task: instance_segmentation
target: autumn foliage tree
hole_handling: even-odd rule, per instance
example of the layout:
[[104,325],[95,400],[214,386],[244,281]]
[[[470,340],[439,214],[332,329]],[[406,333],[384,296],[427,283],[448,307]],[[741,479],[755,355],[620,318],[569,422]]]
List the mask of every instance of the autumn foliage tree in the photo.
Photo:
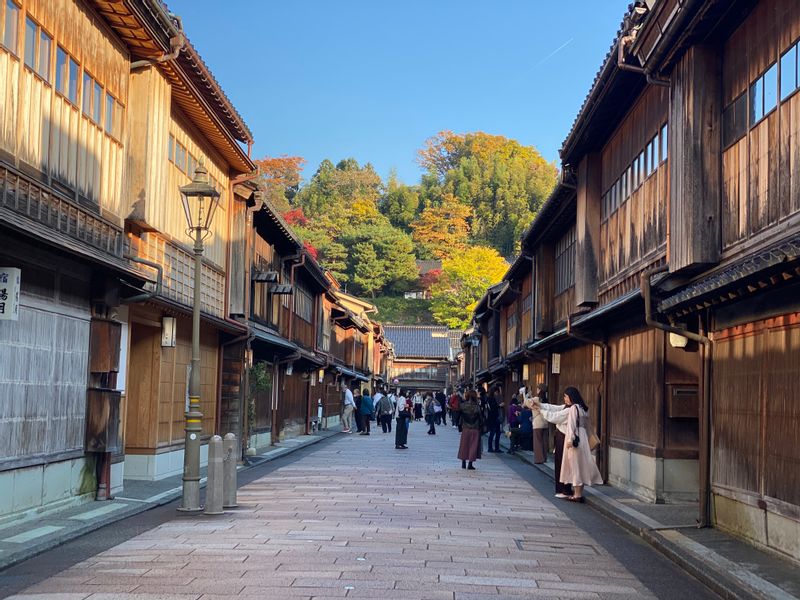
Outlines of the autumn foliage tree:
[[423,250],[419,254],[424,257],[431,257],[441,259],[448,258],[459,252],[463,251],[467,244],[470,230],[469,221],[472,215],[472,210],[469,206],[462,204],[451,194],[447,194],[442,204],[425,208],[417,220],[411,223],[412,239]]
[[472,209],[471,242],[493,247],[506,257],[518,251],[519,238],[553,188],[557,173],[555,165],[547,162],[535,148],[504,137],[481,132],[462,134],[444,131],[429,139],[418,153],[418,162],[427,172],[421,181],[420,196],[425,205],[440,206],[450,195]]
[[265,157],[254,161],[258,170],[260,183],[266,195],[267,200],[281,213],[285,213],[291,209],[291,203],[300,188],[302,168],[306,161],[299,156],[284,156],[275,157]]
[[494,248],[474,246],[444,261],[440,281],[431,287],[431,309],[434,319],[439,323],[455,329],[463,329],[468,326],[475,306],[488,288],[501,280],[509,266]]

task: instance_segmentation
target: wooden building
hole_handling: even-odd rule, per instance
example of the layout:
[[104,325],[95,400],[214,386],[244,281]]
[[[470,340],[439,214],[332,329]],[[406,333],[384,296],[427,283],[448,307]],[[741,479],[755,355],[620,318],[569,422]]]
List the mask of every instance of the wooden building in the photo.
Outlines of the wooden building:
[[[714,524],[796,559],[800,557],[800,482],[796,477],[799,447],[800,303],[796,284],[800,269],[800,197],[795,166],[800,26],[800,4],[786,0],[684,2],[666,0],[632,5],[561,150],[562,179],[522,239],[522,254],[501,283],[488,290],[475,312],[475,332],[464,337],[468,372],[479,382],[509,383],[546,381],[556,402],[567,385],[578,386],[591,408],[592,423],[603,441],[597,457],[607,481],[654,502],[699,501],[698,523]],[[517,317],[530,329],[532,341],[519,340]],[[533,290],[531,310],[518,306],[527,289]]]
[[394,356],[389,374],[390,381],[404,390],[421,391],[444,391],[447,387],[456,383],[452,369],[454,363],[447,328],[436,326],[384,326],[386,338],[392,343]]

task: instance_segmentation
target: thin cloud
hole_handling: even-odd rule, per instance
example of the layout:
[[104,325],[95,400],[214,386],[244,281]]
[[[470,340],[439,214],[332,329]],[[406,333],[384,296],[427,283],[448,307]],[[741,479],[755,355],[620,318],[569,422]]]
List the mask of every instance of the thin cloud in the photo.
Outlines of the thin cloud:
[[521,81],[526,78],[537,69],[573,42],[575,38],[570,38],[537,62],[520,77],[517,82]]

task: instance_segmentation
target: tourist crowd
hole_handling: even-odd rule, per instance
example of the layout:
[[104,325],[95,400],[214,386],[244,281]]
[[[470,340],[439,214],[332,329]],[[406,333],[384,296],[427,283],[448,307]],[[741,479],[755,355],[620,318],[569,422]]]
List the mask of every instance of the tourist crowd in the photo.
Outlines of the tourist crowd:
[[368,388],[361,389],[356,385],[344,390],[342,416],[343,432],[371,436],[371,422],[375,422],[384,434],[395,433],[395,449],[408,450],[408,433],[411,422],[424,420],[428,427],[427,435],[436,435],[436,427],[447,426],[448,416],[452,427],[458,429],[461,435],[457,456],[463,469],[475,470],[474,462],[481,458],[483,450],[482,437],[487,436],[487,453],[500,453],[500,437],[505,434],[509,439],[509,455],[524,450],[532,451],[535,464],[545,463],[550,449],[550,425],[554,425],[553,453],[557,498],[583,503],[583,489],[585,485],[603,484],[592,453],[599,442],[589,423],[589,408],[577,388],[568,386],[563,393],[563,404],[549,404],[547,385],[539,384],[534,395],[524,386],[514,393],[507,407],[499,386],[495,386],[487,392],[482,386],[444,391],[387,389],[379,387],[372,396]]

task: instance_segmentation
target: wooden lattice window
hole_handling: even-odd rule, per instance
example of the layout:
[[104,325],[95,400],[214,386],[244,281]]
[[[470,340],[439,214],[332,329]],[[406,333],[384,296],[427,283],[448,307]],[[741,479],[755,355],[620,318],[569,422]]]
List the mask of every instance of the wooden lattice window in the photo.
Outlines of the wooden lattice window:
[[576,233],[575,226],[572,226],[568,232],[557,242],[556,246],[555,269],[555,290],[556,294],[560,294],[574,285],[575,281],[575,251]]

